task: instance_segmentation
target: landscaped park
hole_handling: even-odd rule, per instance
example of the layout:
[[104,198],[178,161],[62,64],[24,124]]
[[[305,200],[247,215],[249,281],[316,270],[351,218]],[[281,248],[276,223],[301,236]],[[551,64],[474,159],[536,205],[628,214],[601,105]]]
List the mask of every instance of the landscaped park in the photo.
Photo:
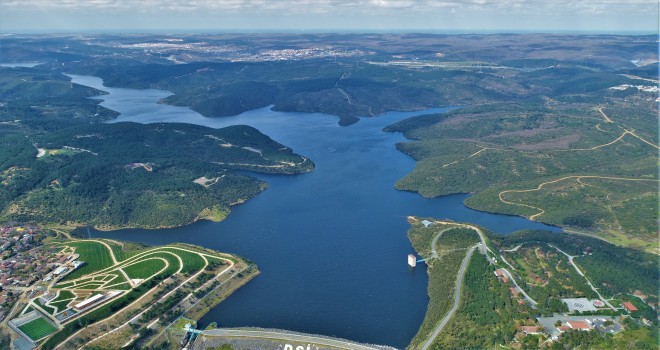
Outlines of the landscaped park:
[[51,243],[59,250],[55,257],[62,262],[61,268],[48,278],[50,283],[47,289],[29,299],[21,315],[11,321],[12,325],[25,340],[44,349],[75,348],[92,344],[106,348],[120,347],[135,342],[158,341],[160,336],[167,336],[167,328],[180,316],[197,318],[258,273],[256,266],[236,256],[220,253],[194,246],[179,244],[156,247],[148,247],[127,243],[97,239]]

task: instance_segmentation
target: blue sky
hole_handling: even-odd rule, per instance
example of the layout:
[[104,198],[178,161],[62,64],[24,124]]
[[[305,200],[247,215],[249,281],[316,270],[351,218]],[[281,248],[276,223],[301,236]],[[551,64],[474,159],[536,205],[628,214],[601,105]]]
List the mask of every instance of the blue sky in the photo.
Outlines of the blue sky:
[[0,33],[16,32],[145,31],[306,31],[454,31],[464,32],[505,31],[560,32],[658,32],[659,0],[419,0],[121,0],[0,0]]

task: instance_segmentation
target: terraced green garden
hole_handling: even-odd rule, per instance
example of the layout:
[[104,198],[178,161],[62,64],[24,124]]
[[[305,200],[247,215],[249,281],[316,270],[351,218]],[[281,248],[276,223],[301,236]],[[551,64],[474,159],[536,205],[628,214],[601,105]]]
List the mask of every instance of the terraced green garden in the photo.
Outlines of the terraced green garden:
[[[111,301],[104,303],[77,318],[65,321],[64,328],[44,344],[44,348],[50,348],[78,330],[78,323],[91,324],[108,317],[131,303],[160,284],[160,282],[174,275],[180,275],[187,279],[198,273],[228,268],[239,260],[233,257],[187,245],[172,245],[161,247],[147,247],[131,244],[122,246],[115,242],[103,240],[78,240],[80,241],[54,243],[64,251],[79,254],[81,260],[88,263],[54,286],[60,290],[60,294],[47,305],[41,306],[50,313],[61,312],[74,298],[74,292],[79,295],[86,295],[85,299],[97,294],[119,293]],[[179,284],[172,288],[180,288]],[[34,302],[41,305],[38,301]]]

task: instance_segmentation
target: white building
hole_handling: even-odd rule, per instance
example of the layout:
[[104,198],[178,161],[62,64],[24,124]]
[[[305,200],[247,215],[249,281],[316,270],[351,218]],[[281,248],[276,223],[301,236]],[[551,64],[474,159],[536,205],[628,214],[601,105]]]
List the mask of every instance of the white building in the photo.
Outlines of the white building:
[[416,265],[417,259],[415,255],[411,254],[409,254],[408,257],[408,263],[410,267],[415,267]]

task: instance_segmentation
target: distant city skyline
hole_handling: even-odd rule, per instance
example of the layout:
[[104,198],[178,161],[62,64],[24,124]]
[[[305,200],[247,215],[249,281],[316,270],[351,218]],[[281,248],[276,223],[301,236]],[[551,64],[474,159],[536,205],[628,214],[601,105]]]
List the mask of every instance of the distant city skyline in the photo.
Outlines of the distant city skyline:
[[271,31],[275,32],[308,31],[368,32],[397,31],[438,32],[588,32],[611,33],[658,33],[659,0],[512,0],[506,1],[484,0],[272,0],[12,0],[2,0],[0,4],[0,33],[43,32],[144,32],[163,31],[178,32]]

